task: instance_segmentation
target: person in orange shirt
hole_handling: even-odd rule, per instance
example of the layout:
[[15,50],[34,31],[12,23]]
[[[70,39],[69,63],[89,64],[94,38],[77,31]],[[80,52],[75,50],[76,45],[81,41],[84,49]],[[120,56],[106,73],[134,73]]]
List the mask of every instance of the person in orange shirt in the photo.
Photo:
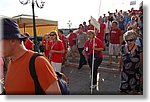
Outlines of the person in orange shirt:
[[[15,94],[20,95],[35,94],[35,91],[34,82],[30,74],[29,67],[29,61],[35,52],[26,49],[23,43],[23,41],[25,38],[25,36],[21,34],[19,28],[17,24],[14,20],[7,18],[2,18],[3,30],[3,36],[0,42],[1,43],[3,44],[2,53],[4,57],[9,57],[11,58],[9,63],[5,81],[5,87],[6,93],[7,95],[11,95]],[[48,60],[44,57],[42,56],[38,56],[35,60],[35,67],[37,76],[41,87],[46,94],[59,94],[61,93],[60,88],[58,84],[58,80],[54,71]]]

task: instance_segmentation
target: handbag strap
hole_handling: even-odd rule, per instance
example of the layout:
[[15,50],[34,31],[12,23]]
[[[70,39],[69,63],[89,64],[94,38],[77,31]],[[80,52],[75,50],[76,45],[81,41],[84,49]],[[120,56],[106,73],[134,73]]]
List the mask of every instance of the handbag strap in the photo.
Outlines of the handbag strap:
[[40,56],[44,56],[38,53],[35,53],[31,58],[29,64],[29,68],[30,74],[34,82],[35,90],[35,94],[38,95],[45,95],[46,94],[43,90],[39,82],[36,72],[35,65],[35,61],[36,57]]

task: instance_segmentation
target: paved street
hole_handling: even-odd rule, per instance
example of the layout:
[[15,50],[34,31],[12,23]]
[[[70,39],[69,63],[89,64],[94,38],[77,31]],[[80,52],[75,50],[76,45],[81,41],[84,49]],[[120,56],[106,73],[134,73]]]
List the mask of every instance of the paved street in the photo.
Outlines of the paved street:
[[[77,67],[78,66],[70,66],[63,68],[63,72],[69,77],[69,84],[70,90],[70,94],[75,94],[79,95],[84,94],[84,95],[91,94],[90,85],[90,71],[88,66],[87,65],[82,68],[83,69],[78,70]],[[119,94],[117,90],[118,90],[120,80],[119,82],[119,76],[117,72],[115,71],[103,70],[99,68],[98,79],[98,86],[93,92],[93,94]]]
[[[78,68],[78,62],[79,58],[78,57],[75,59],[69,59],[69,65],[63,67],[62,70],[69,78],[69,82],[70,92],[71,95],[89,95],[91,94],[90,83],[91,85],[90,74],[90,70],[88,65],[84,65],[79,71]],[[92,91],[92,94],[99,95],[114,95],[119,94],[118,89],[119,89],[120,77],[118,73],[118,69],[117,68],[118,64],[114,62],[113,63],[111,66],[108,62],[108,58],[107,51],[105,51],[104,58],[104,59],[101,65],[98,70],[98,87]]]

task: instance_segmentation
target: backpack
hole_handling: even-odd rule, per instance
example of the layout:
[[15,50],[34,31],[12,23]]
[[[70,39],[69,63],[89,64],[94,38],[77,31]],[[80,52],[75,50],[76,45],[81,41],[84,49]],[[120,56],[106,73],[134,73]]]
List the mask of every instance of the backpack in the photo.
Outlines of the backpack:
[[[30,74],[34,82],[35,90],[35,94],[38,95],[46,95],[46,93],[45,93],[40,85],[39,80],[38,82],[38,78],[36,74],[35,64],[34,64],[36,57],[40,56],[44,56],[38,53],[35,53],[31,58],[29,64],[29,68]],[[66,81],[61,78],[62,76],[62,74],[58,72],[56,72],[57,78],[58,78],[58,82],[61,92],[62,95],[68,95],[69,93],[69,89]]]

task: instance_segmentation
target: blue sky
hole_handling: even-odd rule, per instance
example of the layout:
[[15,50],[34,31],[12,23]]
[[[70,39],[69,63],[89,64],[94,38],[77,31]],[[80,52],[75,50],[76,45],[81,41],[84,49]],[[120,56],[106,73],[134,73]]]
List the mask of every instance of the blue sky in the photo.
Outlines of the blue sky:
[[[133,6],[130,6],[130,1],[135,1],[133,0],[93,0],[43,0],[45,1],[45,5],[43,9],[38,9],[40,8],[35,7],[35,15],[36,15],[41,18],[49,19],[53,20],[57,20],[59,24],[59,28],[68,28],[67,22],[70,20],[72,24],[72,27],[78,27],[78,25],[84,21],[89,22],[87,21],[91,18],[89,17],[92,16],[97,19],[99,15],[103,15],[105,13],[107,14],[108,11],[114,12],[116,8],[119,10],[121,9],[124,10],[130,9]],[[32,15],[32,11],[31,4],[23,5],[18,1],[20,0],[1,0],[0,7],[0,15],[10,16],[10,17],[22,14],[27,14]],[[138,8],[137,7],[142,0],[136,0],[137,2],[137,6],[134,6],[134,8]],[[101,7],[100,5],[101,2]],[[23,0],[25,1],[27,0]],[[37,0],[39,1],[41,0]]]

